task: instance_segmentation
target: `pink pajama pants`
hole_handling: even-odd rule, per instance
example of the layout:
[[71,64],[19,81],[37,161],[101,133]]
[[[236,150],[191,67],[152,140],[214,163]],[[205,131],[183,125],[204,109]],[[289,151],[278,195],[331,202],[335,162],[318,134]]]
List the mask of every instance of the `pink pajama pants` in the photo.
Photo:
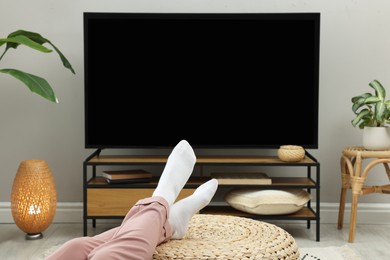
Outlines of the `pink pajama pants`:
[[63,245],[47,258],[47,260],[55,260],[66,259],[79,260],[91,259],[95,260],[102,259],[106,260],[123,259],[129,260],[136,259],[143,260],[152,259],[156,246],[165,241],[169,240],[172,235],[172,230],[167,219],[169,211],[169,206],[165,199],[161,197],[152,197],[144,199],[138,201],[129,211],[119,227],[114,228],[92,237],[81,237],[70,240]]

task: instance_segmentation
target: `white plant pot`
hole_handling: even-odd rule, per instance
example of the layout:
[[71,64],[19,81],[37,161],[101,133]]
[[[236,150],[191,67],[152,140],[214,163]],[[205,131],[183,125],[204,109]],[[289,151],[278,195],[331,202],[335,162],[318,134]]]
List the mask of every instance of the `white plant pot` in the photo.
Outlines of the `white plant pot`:
[[390,149],[390,127],[386,126],[384,127],[364,127],[363,132],[363,147],[368,150],[386,150]]

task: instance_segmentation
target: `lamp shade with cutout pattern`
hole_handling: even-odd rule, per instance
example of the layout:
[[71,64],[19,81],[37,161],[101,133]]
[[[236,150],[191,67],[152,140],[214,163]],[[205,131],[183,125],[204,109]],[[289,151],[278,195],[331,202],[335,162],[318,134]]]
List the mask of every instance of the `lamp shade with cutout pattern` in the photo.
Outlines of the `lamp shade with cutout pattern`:
[[42,238],[42,232],[52,223],[56,210],[56,189],[54,179],[48,164],[45,160],[23,160],[20,164],[13,182],[11,197],[11,207],[12,215],[16,225],[23,231],[26,233],[26,239],[35,239]]

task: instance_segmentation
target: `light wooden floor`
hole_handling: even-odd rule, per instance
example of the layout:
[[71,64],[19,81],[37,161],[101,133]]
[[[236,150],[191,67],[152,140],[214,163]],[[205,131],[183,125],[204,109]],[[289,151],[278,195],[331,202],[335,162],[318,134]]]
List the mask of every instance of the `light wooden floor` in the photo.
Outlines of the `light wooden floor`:
[[[299,247],[316,247],[339,246],[347,244],[361,255],[365,259],[369,260],[373,259],[377,260],[390,259],[390,225],[377,225],[373,224],[367,225],[357,225],[356,230],[356,235],[354,243],[348,243],[348,225],[345,225],[343,230],[338,230],[335,224],[321,224],[321,238],[319,242],[315,241],[315,226],[313,223],[310,229],[307,229],[305,222],[300,223],[274,223],[290,233],[296,240]],[[17,228],[15,224],[0,224],[0,259],[5,260],[9,259],[16,260],[37,260],[40,255],[45,251],[55,245],[61,244],[72,238],[82,236],[82,223],[78,224],[52,224],[44,233],[43,239],[37,240],[25,240],[24,233]],[[94,229],[89,225],[88,235],[99,233],[118,224],[115,223],[98,223],[96,228]]]

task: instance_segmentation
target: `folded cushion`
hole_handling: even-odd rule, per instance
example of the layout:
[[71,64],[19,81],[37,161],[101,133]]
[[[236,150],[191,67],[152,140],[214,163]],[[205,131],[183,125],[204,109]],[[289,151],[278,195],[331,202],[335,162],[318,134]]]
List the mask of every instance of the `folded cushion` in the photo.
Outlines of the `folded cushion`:
[[238,190],[233,190],[227,193],[225,197],[226,202],[232,207],[238,210],[252,214],[267,215],[276,215],[293,213],[302,209],[307,202],[311,199],[311,195],[306,190],[300,189],[280,189],[276,190],[270,189],[271,190],[248,189],[236,189]]

